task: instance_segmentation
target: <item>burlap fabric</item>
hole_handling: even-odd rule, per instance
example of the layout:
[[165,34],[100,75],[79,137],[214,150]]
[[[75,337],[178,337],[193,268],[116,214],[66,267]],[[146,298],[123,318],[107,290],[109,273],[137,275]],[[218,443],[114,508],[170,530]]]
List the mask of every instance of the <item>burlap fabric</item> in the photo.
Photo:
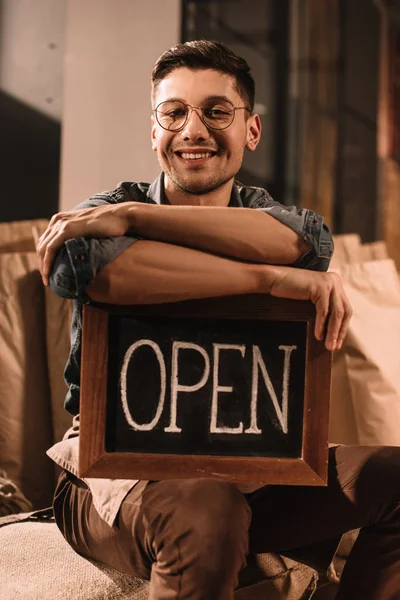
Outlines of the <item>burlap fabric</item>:
[[[85,559],[74,552],[64,539],[53,521],[44,522],[26,520],[27,515],[17,515],[0,519],[0,600],[83,600],[148,600],[148,582],[127,576],[105,566]],[[263,576],[265,580],[244,586],[236,591],[234,600],[307,600],[311,597],[317,585],[318,574],[311,569],[292,560],[273,554],[264,554],[254,558],[257,568],[257,577]],[[248,573],[247,578],[253,577]]]
[[28,511],[32,509],[31,504],[14,483],[9,479],[4,471],[0,470],[0,517],[12,514],[20,513],[24,511]]

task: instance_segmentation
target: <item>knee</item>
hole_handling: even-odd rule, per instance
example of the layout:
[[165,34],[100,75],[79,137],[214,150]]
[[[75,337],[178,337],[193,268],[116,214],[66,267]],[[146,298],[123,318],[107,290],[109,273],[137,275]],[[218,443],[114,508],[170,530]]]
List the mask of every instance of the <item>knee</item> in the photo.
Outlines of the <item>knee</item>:
[[381,501],[396,501],[400,499],[400,447],[361,447],[339,448],[338,456],[341,462],[347,464],[345,487],[348,485],[354,485],[354,489],[357,499],[365,498],[370,500],[374,498]]
[[391,447],[383,447],[373,448],[367,457],[361,469],[360,476],[363,477],[369,478],[374,481],[375,487],[387,487],[388,483],[400,491],[400,447]]
[[197,581],[220,583],[224,581],[230,581],[232,586],[236,585],[237,574],[244,565],[248,549],[248,530],[250,523],[251,512],[244,496],[234,485],[222,481],[209,479],[198,479],[194,480],[178,480],[157,482],[148,498],[153,501],[146,512],[149,526],[148,531],[150,535],[155,561],[161,564],[166,561],[170,564],[178,564],[180,572],[196,573]]
[[251,512],[244,496],[234,485],[223,481],[211,479],[188,480],[183,487],[180,504],[177,508],[177,517],[184,522],[190,522],[191,526],[199,529],[203,536],[207,531],[208,535],[220,539],[233,531],[247,531],[250,524]]
[[246,538],[251,518],[251,511],[244,496],[233,484],[214,479],[189,479],[158,482],[158,497],[162,496],[162,506],[158,506],[158,515],[156,528],[160,530],[165,528],[176,536],[187,539],[191,539],[200,544],[204,542],[221,544],[225,540],[230,540],[233,544],[235,539],[242,540]]

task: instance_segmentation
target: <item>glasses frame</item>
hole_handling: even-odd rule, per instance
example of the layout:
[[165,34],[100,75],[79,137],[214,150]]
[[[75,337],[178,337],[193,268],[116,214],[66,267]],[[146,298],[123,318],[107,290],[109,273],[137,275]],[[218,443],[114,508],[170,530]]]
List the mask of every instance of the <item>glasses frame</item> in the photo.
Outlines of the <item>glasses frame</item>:
[[[184,102],[180,100],[176,100],[175,102],[179,102],[191,110],[188,110],[184,121],[182,125],[177,129],[171,129],[166,127],[162,125],[158,117],[158,110],[161,105],[165,103],[171,101],[167,100],[158,104],[154,111],[157,122],[164,130],[176,133],[180,131],[184,128],[188,121],[193,111],[195,111],[204,125],[209,129],[216,131],[221,131],[225,130],[231,126],[235,118],[236,114],[236,110],[242,109],[247,110],[251,115],[251,110],[246,106],[236,106],[232,105],[233,114],[231,122],[227,125],[221,128],[217,128],[210,125],[205,121],[204,116],[204,107],[207,103],[213,100],[208,100],[200,107],[196,107]],[[224,102],[228,102],[226,99]]]

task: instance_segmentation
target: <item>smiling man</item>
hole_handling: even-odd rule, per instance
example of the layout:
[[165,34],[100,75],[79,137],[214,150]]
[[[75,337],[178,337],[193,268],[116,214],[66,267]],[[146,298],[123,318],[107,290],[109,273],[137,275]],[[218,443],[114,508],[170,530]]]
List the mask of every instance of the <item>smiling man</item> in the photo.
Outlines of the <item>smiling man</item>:
[[[156,120],[153,125],[152,134],[153,149],[157,151],[159,161],[165,175],[165,188],[169,201],[174,204],[186,203],[203,205],[205,204],[225,206],[230,196],[233,179],[241,167],[244,149],[255,150],[260,136],[261,127],[258,115],[252,114],[250,98],[241,96],[230,75],[209,69],[196,71],[183,67],[172,72],[153,87],[153,99],[157,104],[155,111]],[[191,123],[193,111],[197,114]]]
[[264,189],[244,186],[234,181],[246,151],[255,151],[262,132],[259,116],[254,113],[254,83],[247,63],[223,45],[203,40],[177,45],[159,57],[152,74],[152,146],[157,155],[163,172],[153,184],[122,182],[115,190],[95,195],[72,212],[56,214],[37,246],[43,280],[59,295],[74,300],[71,352],[65,373],[68,389],[66,407],[74,416],[74,423],[64,440],[49,450],[49,455],[63,468],[53,500],[57,523],[68,541],[77,552],[132,575],[150,579],[150,599],[231,600],[248,552],[295,552],[301,558],[304,545],[310,557],[310,545],[325,543],[325,557],[331,558],[341,534],[350,529],[362,528],[344,572],[338,598],[349,600],[384,600],[400,598],[400,448],[342,447],[330,449],[328,486],[324,488],[267,486],[243,491],[224,481],[201,479],[153,481],[78,479],[77,472],[79,421],[81,305],[92,300],[120,304],[153,303],[248,293],[266,293],[279,297],[312,300],[317,310],[315,334],[330,351],[341,347],[352,312],[338,276],[326,272],[333,249],[331,236],[321,217],[308,210],[283,206],[273,201]]

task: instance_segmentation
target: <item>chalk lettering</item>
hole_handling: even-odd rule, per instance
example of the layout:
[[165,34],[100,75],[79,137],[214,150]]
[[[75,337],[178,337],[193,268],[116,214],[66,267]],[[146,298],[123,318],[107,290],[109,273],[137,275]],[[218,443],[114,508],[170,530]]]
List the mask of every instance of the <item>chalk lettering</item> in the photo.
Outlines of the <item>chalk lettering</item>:
[[[158,423],[164,408],[166,393],[166,368],[163,354],[158,344],[150,339],[142,339],[131,345],[125,354],[121,371],[121,399],[123,411],[128,424],[135,430],[144,431],[152,431]],[[234,387],[229,385],[223,386],[219,384],[219,368],[221,351],[239,351],[242,357],[245,357],[246,349],[245,345],[213,343],[213,364],[211,410],[210,421],[210,433],[241,434],[261,434],[262,430],[258,426],[259,379],[261,374],[275,410],[276,416],[283,433],[288,434],[288,407],[290,372],[290,362],[292,353],[298,346],[279,345],[278,349],[284,351],[284,358],[282,388],[282,400],[280,404],[258,344],[252,346],[252,366],[250,412],[250,426],[243,431],[243,421],[235,427],[230,427],[219,423],[218,414],[218,397],[220,393],[233,393]],[[206,350],[198,344],[182,341],[174,341],[172,345],[170,391],[171,389],[171,403],[170,424],[163,430],[168,433],[180,433],[183,429],[177,425],[178,407],[178,396],[179,392],[193,393],[204,387],[208,380],[210,373],[210,358]],[[139,424],[133,418],[128,404],[127,381],[127,373],[132,354],[143,346],[149,346],[154,352],[158,361],[160,374],[160,391],[158,404],[154,417],[149,423]],[[179,354],[181,350],[193,350],[201,354],[204,360],[204,371],[199,381],[192,385],[184,385],[179,382]]]
[[[182,341],[173,341],[172,352],[171,381],[171,418],[170,425],[163,430],[166,432],[175,432],[179,433],[183,430],[179,427],[178,427],[176,422],[177,418],[177,397],[179,392],[195,392],[205,385],[208,379],[210,371],[210,362],[209,357],[205,349],[196,344]],[[199,382],[191,386],[183,385],[179,384],[178,375],[179,364],[178,359],[180,350],[186,350],[188,349],[195,350],[203,356],[205,363],[204,371],[202,377]]]
[[245,345],[219,344],[213,343],[213,384],[212,405],[211,412],[210,433],[221,433],[238,434],[243,433],[243,425],[242,421],[237,427],[217,426],[218,418],[218,392],[225,392],[229,393],[233,391],[233,386],[220,386],[218,382],[219,370],[219,358],[221,350],[235,350],[239,351],[244,359],[246,349]]
[[272,401],[280,425],[284,434],[288,434],[288,401],[290,370],[290,359],[292,351],[298,348],[295,346],[290,346],[280,345],[279,350],[285,351],[283,374],[282,397],[282,409],[279,405],[278,399],[266,367],[260,350],[257,345],[253,345],[252,391],[251,394],[251,423],[249,428],[245,430],[245,433],[259,434],[262,431],[258,428],[257,421],[258,385],[259,377],[259,368]]
[[[121,371],[121,401],[126,420],[133,429],[141,431],[151,431],[157,424],[161,416],[164,406],[166,390],[166,370],[164,358],[160,348],[153,340],[143,339],[136,342],[129,347],[124,357],[123,364]],[[132,417],[128,404],[127,397],[127,372],[130,360],[134,351],[143,346],[150,346],[154,351],[159,364],[161,385],[160,388],[160,395],[156,413],[152,421],[146,424],[137,424]]]

